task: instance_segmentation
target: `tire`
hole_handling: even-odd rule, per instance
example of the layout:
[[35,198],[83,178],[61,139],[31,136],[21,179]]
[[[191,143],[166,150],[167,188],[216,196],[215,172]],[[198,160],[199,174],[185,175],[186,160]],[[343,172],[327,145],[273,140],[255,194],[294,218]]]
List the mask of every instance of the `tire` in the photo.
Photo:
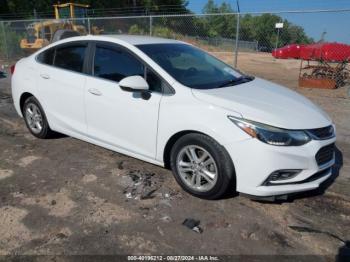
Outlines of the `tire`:
[[[24,103],[23,105],[22,112],[24,119],[25,122],[28,129],[32,134],[33,135],[38,138],[45,139],[52,137],[55,133],[50,128],[44,111],[38,100],[35,97],[31,96],[32,97],[27,98]],[[39,121],[40,123],[41,128],[40,128],[33,123]],[[32,114],[29,113],[32,112]],[[37,128],[34,127],[36,126]]]
[[[203,134],[196,133],[192,133],[182,136],[173,146],[170,153],[170,163],[172,171],[176,180],[183,189],[194,196],[205,199],[217,199],[223,197],[230,187],[234,193],[235,189],[235,173],[232,161],[229,155],[225,149],[213,139]],[[198,163],[191,164],[191,168],[187,166],[191,163],[191,158],[189,155],[193,156],[191,152],[196,154]],[[210,175],[201,176],[205,173]],[[201,158],[205,159],[201,162],[200,162]],[[211,163],[210,165],[206,165],[206,163]],[[200,177],[198,180],[198,173]],[[215,178],[213,175],[215,172]],[[186,170],[191,169],[191,171]],[[188,172],[183,172],[185,170]],[[195,183],[195,185],[190,183]]]

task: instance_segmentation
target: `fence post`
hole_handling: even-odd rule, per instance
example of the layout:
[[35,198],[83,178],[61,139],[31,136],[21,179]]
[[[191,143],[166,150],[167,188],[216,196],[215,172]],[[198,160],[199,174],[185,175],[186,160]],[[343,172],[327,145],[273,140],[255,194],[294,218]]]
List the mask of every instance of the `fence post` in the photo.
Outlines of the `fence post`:
[[149,16],[149,29],[150,27],[149,32],[150,36],[152,36],[153,18],[152,16]]
[[7,42],[6,35],[5,26],[5,22],[3,21],[2,20],[1,25],[4,42],[4,46],[3,44],[4,49],[6,62],[9,63],[9,52]]
[[[46,38],[44,24],[42,19],[41,18],[39,23],[41,24],[39,36],[39,38],[45,39]],[[41,33],[41,38],[40,36]]]
[[88,30],[88,34],[91,35],[91,30],[90,19],[91,18],[87,17],[87,22]]
[[237,68],[238,52],[239,43],[238,45],[239,39],[240,23],[240,13],[237,13],[236,26],[236,31],[235,48],[235,52],[234,63],[234,67]]

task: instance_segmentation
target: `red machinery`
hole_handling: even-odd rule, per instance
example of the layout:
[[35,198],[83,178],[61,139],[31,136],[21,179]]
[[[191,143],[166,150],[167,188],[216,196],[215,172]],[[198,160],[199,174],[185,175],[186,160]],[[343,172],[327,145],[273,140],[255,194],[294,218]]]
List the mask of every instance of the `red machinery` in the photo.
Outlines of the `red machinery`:
[[276,58],[293,58],[301,60],[299,79],[299,86],[307,87],[330,88],[335,88],[344,85],[349,78],[349,70],[347,66],[350,61],[350,45],[338,43],[315,43],[317,44],[303,45],[290,45],[274,50],[271,54]]
[[272,51],[272,56],[278,59],[286,59],[293,58],[298,59],[300,56],[300,52],[302,45],[296,44],[291,44],[284,47],[276,49]]

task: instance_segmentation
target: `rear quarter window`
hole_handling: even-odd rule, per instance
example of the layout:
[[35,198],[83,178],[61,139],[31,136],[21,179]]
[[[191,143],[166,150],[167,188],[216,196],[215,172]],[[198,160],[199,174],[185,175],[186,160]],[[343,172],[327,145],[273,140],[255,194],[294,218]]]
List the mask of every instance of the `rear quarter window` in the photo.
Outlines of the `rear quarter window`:
[[83,70],[84,59],[85,57],[86,45],[80,45],[76,44],[78,45],[71,45],[62,47],[58,47],[56,48],[56,52],[54,60],[54,66],[56,67],[81,73]]
[[44,64],[51,65],[53,64],[54,54],[55,54],[55,50],[56,49],[53,48],[49,49],[40,53],[37,57],[37,61]]

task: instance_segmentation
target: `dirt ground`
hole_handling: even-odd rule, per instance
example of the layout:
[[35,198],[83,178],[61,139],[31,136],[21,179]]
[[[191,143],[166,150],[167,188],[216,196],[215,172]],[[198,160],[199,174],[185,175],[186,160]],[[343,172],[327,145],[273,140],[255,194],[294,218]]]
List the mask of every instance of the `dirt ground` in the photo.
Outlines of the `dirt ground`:
[[[0,255],[81,255],[112,254],[217,255],[318,255],[314,261],[334,261],[337,254],[347,252],[350,238],[350,109],[349,86],[334,90],[297,89],[299,61],[290,60],[274,60],[267,54],[240,53],[238,67],[247,72],[285,85],[307,96],[327,111],[337,125],[337,162],[334,168],[334,178],[323,185],[322,190],[302,194],[288,201],[276,203],[261,203],[236,195],[217,201],[207,201],[192,197],[179,188],[170,171],[69,137],[61,137],[49,140],[37,140],[26,130],[23,120],[16,115],[9,92],[9,79],[0,79]],[[199,234],[187,228],[181,224],[187,218],[199,219],[203,233]],[[217,54],[224,60],[231,54]],[[312,257],[300,257],[308,260]]]

